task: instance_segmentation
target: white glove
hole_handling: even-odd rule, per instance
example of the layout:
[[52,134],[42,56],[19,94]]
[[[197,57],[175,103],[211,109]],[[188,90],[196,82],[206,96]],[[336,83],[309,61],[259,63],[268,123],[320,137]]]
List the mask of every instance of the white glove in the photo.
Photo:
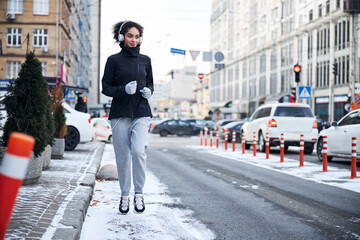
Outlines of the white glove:
[[127,94],[132,95],[136,92],[137,84],[137,83],[135,80],[130,82],[125,86],[125,90]]
[[143,97],[146,99],[150,98],[151,96],[151,90],[149,88],[145,87],[139,91],[141,92]]

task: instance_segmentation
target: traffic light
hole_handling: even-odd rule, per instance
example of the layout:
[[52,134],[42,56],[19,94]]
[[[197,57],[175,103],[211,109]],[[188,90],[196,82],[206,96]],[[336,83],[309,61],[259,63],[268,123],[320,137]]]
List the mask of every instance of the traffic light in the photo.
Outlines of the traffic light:
[[300,78],[301,66],[297,64],[294,66],[295,78],[295,82],[300,82]]
[[338,63],[334,63],[333,66],[333,71],[332,71],[334,75],[338,75]]

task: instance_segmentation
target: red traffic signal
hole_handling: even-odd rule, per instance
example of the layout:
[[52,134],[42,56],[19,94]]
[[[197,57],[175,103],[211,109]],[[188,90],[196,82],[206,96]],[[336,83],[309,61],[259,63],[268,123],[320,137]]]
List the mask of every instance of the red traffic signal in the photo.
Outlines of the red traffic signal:
[[300,73],[301,71],[301,66],[296,64],[294,67],[294,72],[296,73]]

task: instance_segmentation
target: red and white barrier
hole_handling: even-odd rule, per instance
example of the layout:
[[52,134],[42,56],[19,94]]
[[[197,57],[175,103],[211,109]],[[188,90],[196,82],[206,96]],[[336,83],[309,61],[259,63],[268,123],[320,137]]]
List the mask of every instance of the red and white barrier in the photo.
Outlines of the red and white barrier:
[[204,132],[205,132],[204,137],[205,144],[204,145],[206,148],[207,144],[207,129],[205,129]]
[[269,159],[269,149],[270,145],[269,140],[269,134],[270,133],[266,132],[265,143],[266,149],[265,147],[266,155],[266,159]]
[[257,149],[256,144],[256,132],[253,132],[253,156],[256,156],[256,147]]
[[4,239],[11,216],[13,208],[15,204],[16,197],[21,186],[26,173],[29,162],[29,159],[35,143],[35,139],[32,137],[25,134],[13,132],[10,136],[8,142],[7,148],[3,158],[2,163],[0,167],[0,199],[0,239]]
[[328,164],[327,153],[327,137],[325,134],[323,137],[323,151],[322,149],[323,157],[323,172],[327,172],[328,171],[327,168]]
[[216,132],[216,148],[220,147],[219,146],[219,129],[217,129]]
[[245,154],[245,149],[246,143],[245,134],[246,133],[242,132],[242,154]]
[[200,130],[200,146],[204,145],[203,144],[203,130]]
[[210,147],[212,147],[213,143],[213,130],[210,130]]
[[352,146],[351,163],[351,177],[349,178],[353,179],[357,178],[356,160],[356,137],[352,137]]
[[233,153],[235,151],[236,137],[236,132],[237,131],[233,130],[232,135],[232,139]]
[[304,136],[302,133],[300,136],[300,157],[299,161],[300,163],[299,167],[303,167],[304,165]]
[[225,134],[225,150],[227,150],[228,146],[228,133],[226,130],[224,134]]
[[281,133],[280,144],[280,162],[284,162],[284,133]]

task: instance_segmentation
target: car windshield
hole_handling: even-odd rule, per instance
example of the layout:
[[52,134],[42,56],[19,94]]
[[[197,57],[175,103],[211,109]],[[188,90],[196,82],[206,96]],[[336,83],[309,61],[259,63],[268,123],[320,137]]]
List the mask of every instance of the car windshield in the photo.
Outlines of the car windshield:
[[275,112],[274,115],[274,116],[283,117],[314,117],[314,116],[310,108],[306,107],[297,107],[283,106],[281,107],[277,107]]

